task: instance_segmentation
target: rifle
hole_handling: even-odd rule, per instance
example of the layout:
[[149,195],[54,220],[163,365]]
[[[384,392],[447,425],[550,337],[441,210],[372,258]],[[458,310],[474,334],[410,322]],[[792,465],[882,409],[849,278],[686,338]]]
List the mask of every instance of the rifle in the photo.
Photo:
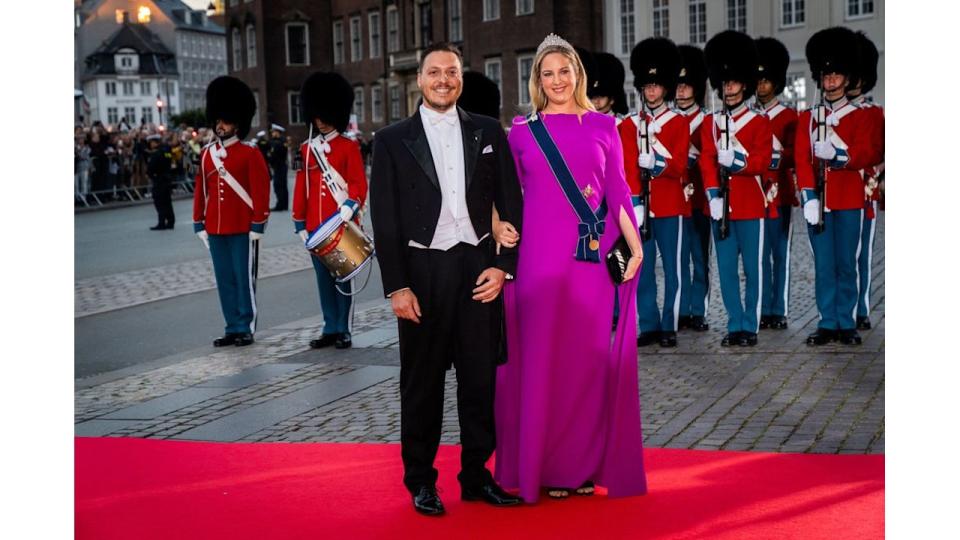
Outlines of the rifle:
[[[642,240],[646,241],[651,238],[652,232],[650,225],[650,175],[648,170],[641,167],[641,188],[642,192],[641,196],[644,209],[644,219],[639,231]],[[645,117],[644,122],[644,132],[641,136],[642,142],[642,147],[640,150],[650,154],[649,133],[649,122]]]
[[[720,178],[719,196],[723,201],[723,205],[722,216],[719,225],[718,236],[720,240],[726,239],[729,235],[729,212],[730,176],[730,172],[727,167],[721,166],[719,170]],[[730,116],[729,112],[725,110],[725,126],[722,134],[722,138],[724,149],[729,149],[730,144],[729,125]]]
[[[825,228],[824,217],[824,212],[826,204],[825,196],[826,174],[826,165],[825,160],[818,158],[818,166],[816,170],[816,190],[818,198],[820,202],[818,223],[813,228],[814,234],[819,234],[823,232]],[[817,109],[817,140],[822,141],[826,140],[825,106],[823,102],[823,98],[821,95],[821,102]]]

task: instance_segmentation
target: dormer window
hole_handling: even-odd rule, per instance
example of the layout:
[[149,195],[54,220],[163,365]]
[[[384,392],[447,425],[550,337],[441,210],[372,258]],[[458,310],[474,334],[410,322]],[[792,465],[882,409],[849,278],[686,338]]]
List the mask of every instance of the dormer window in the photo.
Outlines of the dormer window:
[[126,48],[118,51],[115,55],[115,67],[117,72],[136,72],[139,68],[139,55],[134,49]]

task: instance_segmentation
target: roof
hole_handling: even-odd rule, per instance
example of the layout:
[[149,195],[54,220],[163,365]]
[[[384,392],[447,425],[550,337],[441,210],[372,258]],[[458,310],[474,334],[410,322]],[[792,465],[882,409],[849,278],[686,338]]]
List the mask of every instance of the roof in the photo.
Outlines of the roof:
[[[206,10],[195,10],[181,0],[153,0],[153,3],[167,15],[173,22],[178,30],[186,30],[218,34],[222,35],[226,34],[224,28],[210,20],[206,16]],[[191,14],[189,24],[187,21],[187,13]],[[194,14],[200,14],[200,16]]]
[[116,74],[114,55],[122,49],[134,49],[139,55],[140,59],[138,74],[177,74],[175,56],[162,42],[158,36],[141,24],[131,23],[124,23],[90,55],[85,60],[86,65],[85,76],[112,74]]

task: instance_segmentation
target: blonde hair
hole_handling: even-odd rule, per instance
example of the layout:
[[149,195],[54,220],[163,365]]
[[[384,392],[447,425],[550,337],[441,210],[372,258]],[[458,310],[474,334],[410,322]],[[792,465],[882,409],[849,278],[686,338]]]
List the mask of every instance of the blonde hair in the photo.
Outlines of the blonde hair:
[[528,89],[531,99],[532,108],[534,112],[541,112],[548,104],[548,98],[540,83],[540,70],[544,58],[551,53],[560,53],[569,59],[575,70],[577,79],[573,95],[575,103],[582,109],[592,111],[596,110],[587,95],[587,78],[585,69],[581,60],[575,50],[559,45],[549,45],[539,51],[535,57],[528,84]]

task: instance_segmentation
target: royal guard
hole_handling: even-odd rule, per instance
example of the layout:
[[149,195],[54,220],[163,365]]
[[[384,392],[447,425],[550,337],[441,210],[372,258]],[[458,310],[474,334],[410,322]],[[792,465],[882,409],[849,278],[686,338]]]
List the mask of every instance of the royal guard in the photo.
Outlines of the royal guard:
[[275,123],[271,125],[270,139],[267,143],[267,152],[266,157],[271,173],[276,203],[272,211],[287,211],[289,200],[287,181],[288,159],[288,148],[285,141],[285,128]]
[[[295,231],[305,242],[327,220],[338,214],[343,221],[353,221],[360,225],[360,213],[367,195],[368,186],[359,145],[356,141],[344,135],[348,125],[354,98],[352,86],[341,75],[331,72],[316,72],[306,79],[300,93],[303,106],[303,118],[309,123],[310,137],[299,147],[304,166],[297,172],[293,198],[293,219]],[[309,342],[310,348],[322,348],[334,345],[338,350],[352,347],[351,331],[353,306],[351,282],[339,284],[317,256],[310,255],[314,267],[324,324],[321,336]]]
[[794,185],[793,149],[797,122],[797,111],[779,102],[778,96],[784,91],[790,59],[788,51],[781,41],[771,38],[759,38],[755,40],[759,57],[756,99],[758,111],[766,115],[773,133],[771,165],[763,175],[763,187],[767,197],[762,264],[762,291],[760,329],[788,329],[787,319],[789,303],[790,257],[792,229],[792,207],[799,206]]
[[[641,98],[640,110],[626,118],[618,127],[623,147],[625,173],[633,198],[634,209],[640,229],[644,259],[650,262],[641,266],[637,296],[637,306],[639,326],[638,347],[658,342],[663,347],[676,347],[680,299],[681,271],[679,262],[683,244],[683,220],[688,214],[687,195],[684,190],[690,136],[688,120],[668,106],[676,88],[680,62],[680,54],[676,45],[667,38],[648,38],[637,44],[631,53],[630,66],[634,79],[634,85]],[[664,302],[662,310],[658,309],[654,262],[657,258],[657,249],[660,254],[664,276]]]
[[866,183],[860,171],[876,160],[865,112],[848,100],[845,94],[852,77],[859,65],[859,43],[855,32],[843,27],[831,27],[814,34],[806,43],[806,55],[813,78],[821,92],[822,100],[817,106],[800,113],[796,135],[795,156],[798,185],[815,261],[815,291],[820,320],[816,331],[807,337],[807,345],[821,345],[837,340],[844,344],[860,345],[861,339],[856,328],[855,316],[860,287],[857,258],[861,248]]
[[590,98],[598,112],[618,117],[618,124],[629,113],[629,109],[624,88],[625,84],[625,70],[622,62],[615,55],[605,52],[594,53],[594,57],[597,67],[597,71],[595,84],[591,85]]
[[696,331],[705,331],[709,329],[706,316],[709,305],[710,283],[709,262],[711,235],[709,207],[698,163],[700,152],[703,123],[706,113],[703,108],[706,91],[707,70],[703,50],[691,45],[679,45],[681,60],[677,86],[674,101],[677,112],[687,120],[690,137],[686,174],[684,179],[685,191],[690,195],[687,204],[690,208],[690,217],[684,218],[684,247],[681,256],[681,300],[678,329],[689,328]]
[[857,32],[860,43],[860,59],[859,68],[847,90],[847,98],[863,111],[872,141],[870,147],[876,153],[870,165],[861,171],[866,182],[865,191],[866,202],[861,242],[861,250],[858,259],[860,290],[858,297],[856,324],[858,329],[871,329],[870,310],[871,277],[876,225],[876,218],[880,209],[881,183],[883,179],[884,163],[884,142],[885,121],[883,107],[874,103],[868,95],[876,84],[879,53],[872,41],[862,32]]
[[217,138],[203,149],[195,185],[193,218],[195,231],[211,253],[220,302],[226,323],[225,335],[213,341],[216,347],[230,345],[245,346],[253,343],[257,316],[255,295],[259,242],[264,232],[269,213],[270,176],[262,155],[255,145],[240,142],[247,136],[256,107],[254,95],[246,84],[234,77],[222,76],[213,80],[206,90],[206,118],[214,127]]
[[[752,346],[757,343],[762,287],[761,260],[767,200],[761,179],[771,165],[772,133],[766,116],[750,109],[746,102],[756,91],[758,56],[753,39],[740,31],[723,31],[709,40],[704,50],[711,84],[722,100],[722,108],[705,117],[701,133],[701,154],[699,162],[712,220],[722,298],[728,316],[727,333],[721,342],[722,346]],[[741,297],[738,265],[742,257],[746,289]]]
[[464,71],[463,76],[463,91],[457,102],[458,106],[469,112],[488,116],[500,120],[500,91],[496,83],[478,71]]

